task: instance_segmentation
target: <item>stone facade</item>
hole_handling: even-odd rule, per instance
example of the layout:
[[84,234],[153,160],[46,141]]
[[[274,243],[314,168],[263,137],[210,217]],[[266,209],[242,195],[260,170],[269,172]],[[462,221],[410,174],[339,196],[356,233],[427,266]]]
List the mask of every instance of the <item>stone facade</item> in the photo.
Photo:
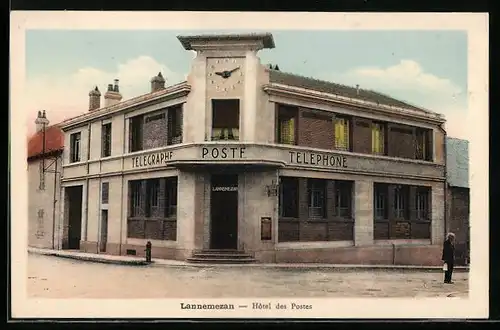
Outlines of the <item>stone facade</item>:
[[[280,85],[273,85],[276,75],[259,62],[257,51],[265,45],[271,45],[268,36],[253,36],[243,40],[213,38],[202,42],[197,39],[180,39],[198,50],[187,81],[177,85],[156,89],[148,95],[92,111],[88,116],[67,121],[64,127],[67,143],[71,133],[81,132],[81,163],[69,163],[69,148],[64,153],[63,197],[66,187],[83,185],[81,249],[89,252],[102,253],[103,232],[107,232],[104,253],[143,256],[146,243],[151,240],[153,257],[185,260],[197,251],[209,249],[211,245],[213,208],[211,178],[215,173],[230,172],[238,175],[236,248],[252,255],[260,262],[317,262],[383,264],[438,264],[445,227],[444,165],[439,116],[411,108],[399,110],[381,107],[377,103],[350,105],[334,100],[335,93],[298,84],[282,86],[289,81],[281,74]],[[301,227],[298,241],[279,242],[280,226],[285,226],[279,218],[280,196],[268,190],[284,176],[298,177],[304,189],[300,196],[300,214],[307,214],[308,201],[307,179],[343,180],[352,182],[352,221],[335,227],[326,221],[310,222],[307,216],[292,224]],[[429,239],[374,240],[374,184],[379,182],[427,187],[431,189],[431,233]],[[132,238],[128,232],[131,193],[129,181],[177,177],[176,239]],[[337,116],[357,116],[353,123],[379,121],[425,128],[433,138],[427,148],[431,159],[416,159],[414,150],[400,155],[395,147],[386,155],[373,155],[367,144],[371,133],[353,125],[352,134],[353,147],[349,150],[334,150],[332,118]],[[239,98],[239,139],[234,141],[212,141],[213,99]],[[283,145],[276,142],[278,108],[284,104],[297,108],[297,145]],[[174,144],[169,143],[168,108],[182,107],[182,138]],[[131,118],[144,115],[142,150],[130,152]],[[109,122],[112,126],[111,157],[101,158],[101,126]],[[102,182],[109,182],[109,202],[101,203]],[[232,67],[238,74],[220,81],[214,80]],[[263,225],[271,219],[271,236],[263,238]],[[59,223],[64,227],[68,206],[63,204]],[[414,147],[409,137],[417,131],[412,127],[411,134],[404,137],[405,148]],[[329,231],[337,240],[323,241],[324,231]],[[148,221],[163,221],[158,209]],[[107,212],[107,227],[103,228],[103,211]],[[333,207],[336,201],[329,196],[328,207]],[[327,189],[333,197],[334,188],[329,182]],[[216,62],[226,57],[235,60],[226,62]]]

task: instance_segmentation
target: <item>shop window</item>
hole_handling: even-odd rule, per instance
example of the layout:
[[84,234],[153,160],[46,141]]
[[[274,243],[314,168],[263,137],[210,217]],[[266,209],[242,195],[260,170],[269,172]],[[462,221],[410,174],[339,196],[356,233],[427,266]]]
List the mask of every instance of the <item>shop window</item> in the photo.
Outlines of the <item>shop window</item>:
[[79,162],[81,159],[81,132],[77,132],[70,135],[70,161],[71,163],[75,162]]
[[335,215],[342,218],[351,218],[352,212],[352,182],[348,181],[335,181]]
[[394,212],[395,218],[402,219],[408,219],[409,203],[409,187],[407,186],[399,185],[395,187],[394,194]]
[[375,220],[384,220],[388,219],[388,187],[386,184],[382,184],[374,183],[374,216]]
[[175,218],[177,213],[177,177],[173,177],[171,178],[167,178],[166,181],[166,194],[165,213],[165,217],[168,218]]
[[130,217],[139,217],[143,215],[142,208],[142,198],[143,200],[142,185],[143,181],[142,180],[138,180],[136,181],[130,181],[129,183],[130,197]]
[[430,198],[430,189],[425,187],[418,187],[416,190],[415,198],[416,198],[415,202],[416,210],[416,219],[419,220],[430,220],[429,212],[430,210],[429,206]]
[[334,124],[334,145],[335,149],[339,150],[350,151],[350,120],[346,118],[337,117],[333,120]]
[[287,218],[298,218],[298,190],[299,184],[297,178],[287,177],[280,177],[280,197],[279,201],[280,205],[280,216]]
[[308,200],[309,218],[326,218],[326,180],[312,179],[308,179]]
[[228,99],[226,100],[212,100],[212,133],[211,140],[239,140],[239,131],[240,109],[239,99]]

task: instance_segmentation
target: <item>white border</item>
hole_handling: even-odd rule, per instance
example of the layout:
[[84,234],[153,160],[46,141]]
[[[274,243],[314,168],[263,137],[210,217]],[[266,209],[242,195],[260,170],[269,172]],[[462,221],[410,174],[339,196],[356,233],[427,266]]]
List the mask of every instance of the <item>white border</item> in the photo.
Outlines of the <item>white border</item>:
[[[488,159],[488,15],[480,13],[309,13],[250,12],[244,13],[210,12],[26,12],[11,12],[11,110],[11,132],[15,132],[16,139],[11,139],[11,171],[12,175],[11,196],[18,196],[12,200],[11,235],[12,317],[182,317],[186,318],[203,317],[264,317],[371,318],[480,318],[488,316],[488,262],[489,258],[488,247]],[[198,30],[247,29],[271,30],[284,29],[297,29],[296,22],[302,22],[301,30],[323,30],[327,29],[346,30],[386,29],[403,30],[466,30],[468,34],[468,75],[469,109],[467,120],[471,126],[479,129],[470,130],[470,140],[471,230],[471,259],[473,263],[470,273],[470,293],[467,299],[436,298],[432,299],[390,299],[386,298],[352,299],[299,299],[302,304],[313,303],[313,309],[304,311],[277,310],[263,311],[242,310],[226,311],[199,311],[181,310],[177,299],[156,300],[80,300],[26,299],[27,222],[20,219],[27,219],[27,180],[26,149],[25,106],[23,108],[25,67],[25,30],[30,29],[131,29],[130,22],[135,30],[154,29],[194,29]],[[251,303],[253,299],[217,299],[217,304],[225,301],[233,303]],[[278,298],[271,301],[285,303],[291,300]]]

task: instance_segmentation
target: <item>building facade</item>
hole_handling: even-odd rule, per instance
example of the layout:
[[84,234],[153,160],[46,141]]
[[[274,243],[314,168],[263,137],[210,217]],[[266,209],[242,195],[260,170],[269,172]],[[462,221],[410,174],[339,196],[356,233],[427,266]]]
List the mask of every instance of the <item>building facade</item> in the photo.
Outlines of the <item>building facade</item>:
[[62,159],[64,135],[62,131],[57,125],[49,126],[49,122],[44,111],[39,111],[35,122],[36,126],[36,133],[29,138],[27,150],[28,196],[28,245],[32,247],[53,249],[58,245],[56,236],[57,230],[56,225],[60,218],[58,201],[60,192],[60,173],[62,169]]
[[108,85],[104,107],[100,105],[100,93],[97,88],[89,92],[89,113],[62,122],[65,138],[59,231],[60,248],[79,249],[88,252],[143,256],[146,243],[151,241],[153,258],[188,260],[203,251],[241,251],[260,262],[307,262],[385,264],[440,264],[441,245],[445,234],[445,210],[446,166],[444,120],[441,115],[413,106],[376,92],[317,80],[282,72],[275,66],[261,65],[258,50],[275,47],[272,35],[268,34],[179,36],[183,48],[197,51],[187,81],[167,87],[161,74],[151,79],[151,93],[122,102],[118,82]]
[[470,261],[470,221],[469,223],[470,208],[469,173],[468,140],[453,138],[447,138],[446,150],[447,158],[447,191],[446,195],[447,217],[448,222],[447,231],[455,233],[456,237],[456,250],[457,264],[467,265]]

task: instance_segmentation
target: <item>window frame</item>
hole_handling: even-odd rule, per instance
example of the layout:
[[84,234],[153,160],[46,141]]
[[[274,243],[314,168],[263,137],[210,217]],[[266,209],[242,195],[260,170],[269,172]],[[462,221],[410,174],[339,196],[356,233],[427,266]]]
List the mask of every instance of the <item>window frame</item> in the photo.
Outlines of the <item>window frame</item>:
[[[343,151],[352,151],[352,136],[351,138],[352,130],[352,118],[345,116],[341,116],[335,115],[332,120],[333,122],[333,131],[334,129],[333,136],[334,136],[333,149]],[[346,140],[342,143],[340,143],[338,137],[341,135],[337,133],[337,125],[341,122],[345,123],[342,125],[343,131],[342,137]]]
[[[286,218],[299,219],[299,179],[295,177],[280,177],[280,183],[279,187],[280,191],[279,202],[279,214],[281,218]],[[286,200],[285,199],[287,196],[286,194],[291,194],[287,197],[292,197],[292,201],[293,199],[295,203],[291,203],[293,207],[285,207]]]
[[[371,127],[371,138],[372,142],[371,153],[375,155],[385,155],[387,154],[386,141],[387,140],[386,135],[387,130],[386,127],[385,123],[377,122],[372,122]],[[378,142],[379,148],[376,147],[377,143],[376,142],[376,138],[375,136],[377,132],[378,134]],[[378,149],[380,150],[375,150]]]
[[[353,213],[352,207],[353,203],[353,198],[352,194],[353,190],[353,185],[352,181],[336,180],[334,184],[335,193],[334,196],[334,215],[339,218],[352,219]],[[342,206],[343,202],[347,202],[347,206]],[[342,210],[347,210],[347,212],[343,213]]]
[[70,163],[76,163],[81,161],[81,132],[75,132],[70,134],[70,155],[69,159]]
[[102,124],[101,129],[101,157],[110,157],[112,152],[112,123],[110,122],[108,123]]
[[327,216],[326,212],[327,202],[327,193],[326,189],[327,185],[327,180],[319,179],[307,179],[307,189],[308,211],[308,217],[312,219],[325,219]]

